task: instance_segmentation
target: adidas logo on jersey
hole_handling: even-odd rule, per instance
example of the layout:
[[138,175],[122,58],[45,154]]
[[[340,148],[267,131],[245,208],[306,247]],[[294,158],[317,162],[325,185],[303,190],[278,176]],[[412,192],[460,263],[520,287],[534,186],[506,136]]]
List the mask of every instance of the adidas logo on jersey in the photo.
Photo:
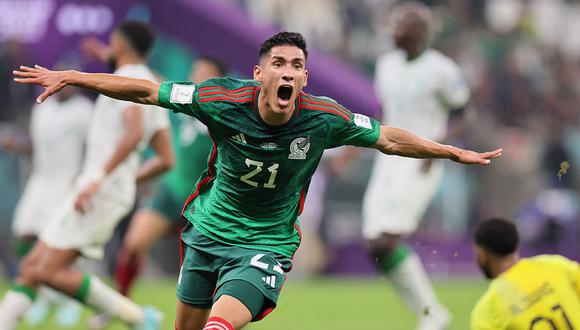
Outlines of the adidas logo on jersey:
[[247,144],[245,137],[246,136],[242,133],[235,135],[230,138],[232,139],[243,144]]
[[275,288],[276,282],[276,276],[272,275],[274,276],[270,276],[262,277],[262,280],[265,282],[273,288]]

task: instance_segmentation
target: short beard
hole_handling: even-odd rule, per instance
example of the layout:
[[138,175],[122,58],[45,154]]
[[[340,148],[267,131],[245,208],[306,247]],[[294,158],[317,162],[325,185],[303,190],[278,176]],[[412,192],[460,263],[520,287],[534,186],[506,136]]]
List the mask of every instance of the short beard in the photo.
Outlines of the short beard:
[[488,266],[478,262],[478,265],[481,271],[484,275],[486,278],[490,280],[494,278],[491,272],[491,271]]

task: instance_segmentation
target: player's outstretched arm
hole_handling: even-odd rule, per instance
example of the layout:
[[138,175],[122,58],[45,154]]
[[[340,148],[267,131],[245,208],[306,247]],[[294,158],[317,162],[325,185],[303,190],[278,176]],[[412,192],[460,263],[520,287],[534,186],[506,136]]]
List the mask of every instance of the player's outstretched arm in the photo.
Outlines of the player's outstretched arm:
[[85,73],[72,70],[64,71],[52,71],[37,65],[34,68],[25,66],[21,66],[19,71],[17,70],[13,71],[15,81],[19,83],[28,84],[34,84],[42,86],[46,89],[41,95],[37,97],[36,102],[41,103],[49,96],[59,91],[67,85],[72,85],[81,87],[113,98],[137,103],[159,105],[157,94],[159,89],[158,83],[142,79],[129,78],[110,74],[94,73]]
[[410,132],[395,127],[381,126],[379,138],[373,147],[386,154],[415,158],[443,158],[466,164],[471,164],[488,165],[492,159],[501,156],[502,149],[498,149],[494,151],[481,153],[462,149],[447,145],[440,144],[427,139],[422,138]]

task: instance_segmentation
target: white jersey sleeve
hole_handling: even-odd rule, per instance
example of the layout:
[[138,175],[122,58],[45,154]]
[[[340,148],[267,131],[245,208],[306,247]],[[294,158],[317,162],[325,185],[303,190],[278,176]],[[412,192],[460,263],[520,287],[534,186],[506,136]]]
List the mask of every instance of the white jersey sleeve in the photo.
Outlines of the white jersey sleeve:
[[443,57],[441,63],[440,70],[440,80],[439,87],[437,91],[438,95],[446,107],[450,110],[458,109],[464,107],[467,103],[470,97],[470,92],[467,84],[459,67],[451,60],[449,58]]

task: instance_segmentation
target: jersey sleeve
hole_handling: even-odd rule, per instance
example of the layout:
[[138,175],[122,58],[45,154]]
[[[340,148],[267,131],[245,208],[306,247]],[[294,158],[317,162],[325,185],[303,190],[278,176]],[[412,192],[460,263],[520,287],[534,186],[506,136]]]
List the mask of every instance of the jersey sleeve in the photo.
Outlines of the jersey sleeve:
[[198,86],[192,82],[163,82],[160,86],[158,93],[158,98],[160,106],[171,110],[177,113],[183,113],[196,118],[205,123],[209,119],[210,115],[204,112],[198,101]]
[[378,140],[380,132],[380,123],[377,121],[365,115],[351,112],[347,110],[345,117],[335,117],[330,122],[329,132],[327,138],[326,148],[332,148],[344,145],[349,145],[363,147],[372,147]]
[[458,109],[464,107],[469,100],[470,94],[469,88],[460,69],[453,61],[446,59],[445,63],[441,67],[439,86],[438,93],[441,100],[445,105],[451,109]]
[[196,118],[208,127],[219,121],[222,113],[227,110],[247,106],[253,102],[258,83],[253,80],[247,80],[231,78],[211,78],[198,84],[191,82],[166,82],[161,84],[158,93],[159,105],[175,112],[179,112]]

